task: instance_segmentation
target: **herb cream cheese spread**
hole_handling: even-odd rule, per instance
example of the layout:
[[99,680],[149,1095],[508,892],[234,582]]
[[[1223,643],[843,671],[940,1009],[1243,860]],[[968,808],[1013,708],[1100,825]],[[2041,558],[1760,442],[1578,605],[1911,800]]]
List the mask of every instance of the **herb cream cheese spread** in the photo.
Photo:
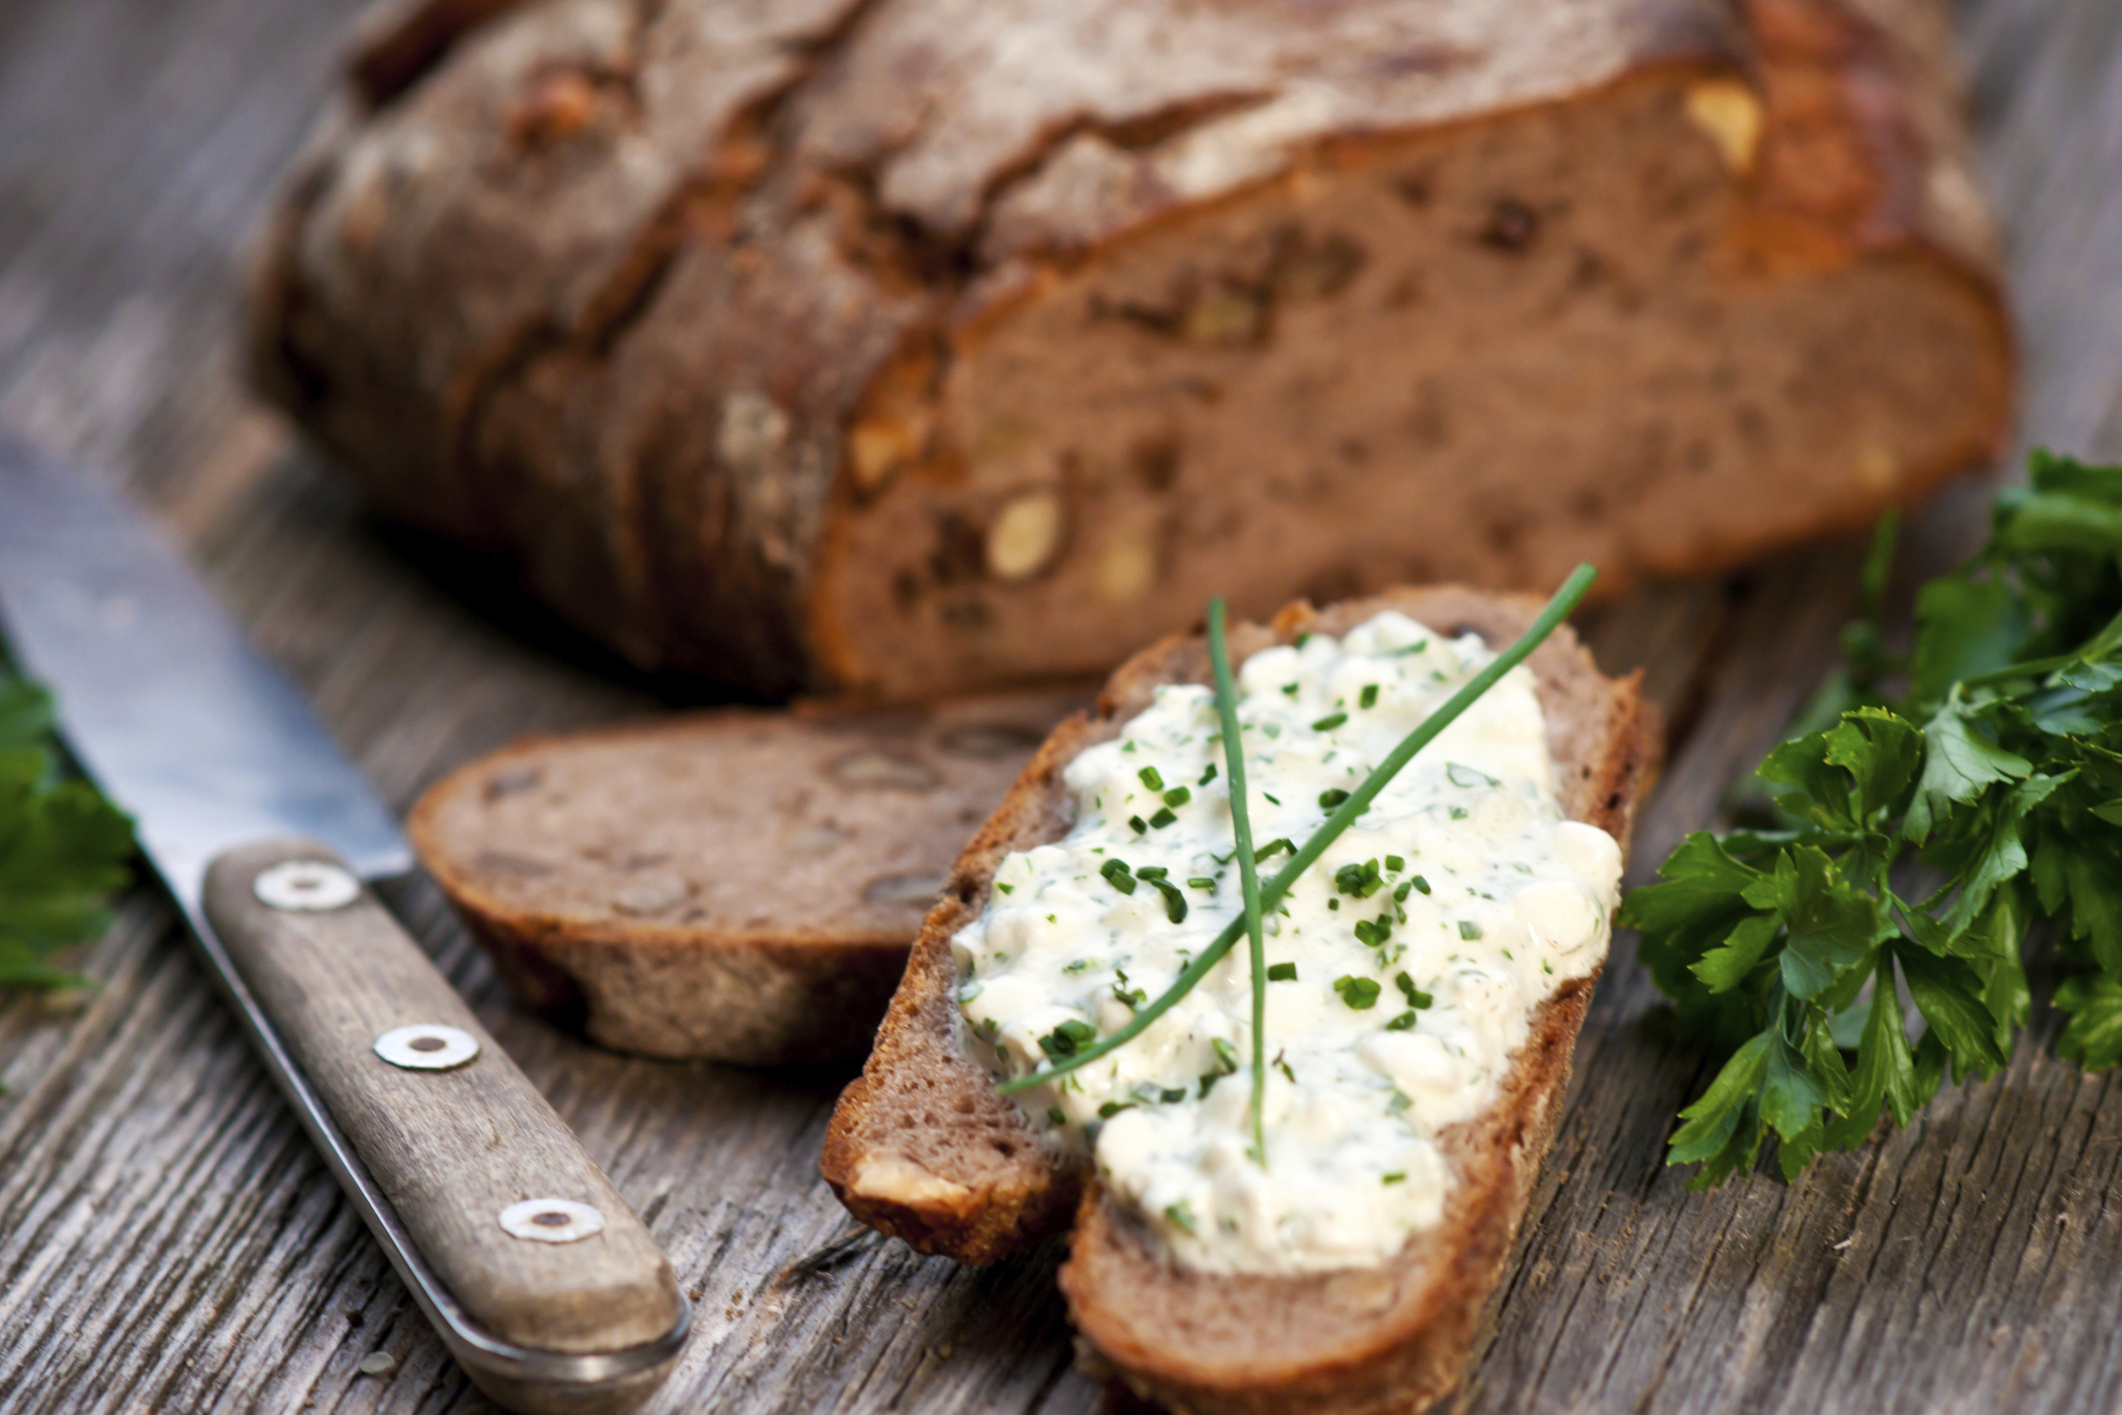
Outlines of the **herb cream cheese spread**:
[[[1620,848],[1604,831],[1562,817],[1534,678],[1514,668],[1406,766],[1265,918],[1267,975],[1264,1166],[1249,1151],[1252,979],[1243,943],[1143,1034],[1109,1055],[1016,1098],[1051,1141],[1091,1154],[1105,1187],[1143,1220],[1181,1263],[1212,1272],[1290,1273],[1378,1265],[1440,1216],[1453,1178],[1436,1136],[1490,1106],[1536,1008],[1567,980],[1591,973],[1605,957],[1620,876]],[[1216,702],[1208,687],[1170,684],[1112,740],[1084,750],[1065,770],[1076,822],[1064,840],[1003,859],[985,913],[953,938],[959,1002],[972,1052],[1000,1076],[1017,1078],[1119,1029],[1243,911]],[[1450,640],[1395,612],[1384,612],[1337,640],[1322,634],[1252,654],[1237,676],[1251,822],[1263,882],[1401,739],[1495,657],[1476,635]]]

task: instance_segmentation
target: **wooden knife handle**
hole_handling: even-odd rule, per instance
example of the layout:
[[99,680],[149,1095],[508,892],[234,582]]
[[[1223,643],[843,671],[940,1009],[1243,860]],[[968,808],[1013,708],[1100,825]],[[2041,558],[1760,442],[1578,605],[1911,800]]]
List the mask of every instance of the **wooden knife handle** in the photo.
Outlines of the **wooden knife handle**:
[[[564,1353],[607,1352],[650,1343],[671,1332],[682,1309],[672,1268],[644,1226],[562,1120],[393,917],[328,848],[303,840],[248,844],[217,858],[207,874],[203,909],[227,952],[430,1265],[469,1315],[496,1337],[525,1348]],[[402,1035],[393,1050],[411,1069],[380,1056],[377,1039],[405,1026],[437,1029]],[[476,1055],[448,1069],[424,1069],[468,1049],[450,1028],[476,1041]],[[536,1200],[567,1200],[567,1205],[519,1208],[504,1229],[503,1212]]]

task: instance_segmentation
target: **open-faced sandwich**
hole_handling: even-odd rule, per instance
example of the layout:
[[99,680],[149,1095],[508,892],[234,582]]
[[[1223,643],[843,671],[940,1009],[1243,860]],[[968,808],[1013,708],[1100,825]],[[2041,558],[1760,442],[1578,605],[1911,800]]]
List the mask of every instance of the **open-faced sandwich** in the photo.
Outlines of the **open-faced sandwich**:
[[[853,1214],[923,1250],[986,1263],[1076,1223],[1061,1283],[1089,1354],[1143,1395],[1187,1411],[1406,1410],[1456,1384],[1558,1118],[1577,1029],[1606,952],[1633,810],[1656,765],[1658,729],[1633,680],[1607,680],[1567,630],[1556,631],[1408,759],[1410,732],[1479,683],[1539,616],[1539,602],[1448,588],[1390,592],[1317,612],[1302,603],[1227,636],[1234,681],[1219,699],[1203,638],[1168,638],[1117,671],[1093,712],[1060,726],[965,853],[922,933],[864,1074],[843,1095],[824,1153],[824,1173]],[[1242,820],[1249,823],[1261,908],[1260,975],[1247,945]],[[1233,762],[1222,724],[1233,708],[1243,751]],[[1232,768],[1246,772],[1243,812],[1232,810]]]

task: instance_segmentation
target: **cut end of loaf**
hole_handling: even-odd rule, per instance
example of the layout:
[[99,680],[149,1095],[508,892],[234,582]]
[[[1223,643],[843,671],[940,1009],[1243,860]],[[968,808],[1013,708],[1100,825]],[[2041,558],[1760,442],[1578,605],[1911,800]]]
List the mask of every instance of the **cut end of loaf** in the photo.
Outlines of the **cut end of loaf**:
[[1598,564],[1608,593],[1639,577],[1697,574],[1827,530],[1857,526],[1993,455],[2009,420],[2010,350],[1993,290],[1938,252],[1832,235],[1765,187],[1761,102],[1739,78],[1671,66],[1565,103],[1325,153],[1300,171],[1238,198],[1172,217],[1084,258],[1061,261],[957,331],[944,362],[925,348],[884,378],[847,435],[841,497],[821,550],[812,624],[831,673],[893,694],[1111,664],[1149,632],[1185,627],[1210,595],[1240,587],[1237,608],[1260,612],[1294,593],[1327,602],[1407,580],[1546,590],[1582,560]]

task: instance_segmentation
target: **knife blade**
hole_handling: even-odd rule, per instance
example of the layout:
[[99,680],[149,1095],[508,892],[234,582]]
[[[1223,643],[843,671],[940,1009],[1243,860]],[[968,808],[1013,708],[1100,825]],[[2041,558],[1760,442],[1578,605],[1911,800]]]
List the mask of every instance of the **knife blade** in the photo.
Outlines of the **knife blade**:
[[452,1354],[486,1394],[511,1410],[576,1415],[632,1408],[667,1376],[688,1332],[691,1311],[655,1241],[570,1131],[366,884],[411,869],[412,856],[392,816],[330,739],[292,684],[259,656],[174,552],[88,471],[0,442],[0,628],[21,667],[54,689],[62,733],[84,772],[137,822],[138,839],[253,1043],[337,1179]]

